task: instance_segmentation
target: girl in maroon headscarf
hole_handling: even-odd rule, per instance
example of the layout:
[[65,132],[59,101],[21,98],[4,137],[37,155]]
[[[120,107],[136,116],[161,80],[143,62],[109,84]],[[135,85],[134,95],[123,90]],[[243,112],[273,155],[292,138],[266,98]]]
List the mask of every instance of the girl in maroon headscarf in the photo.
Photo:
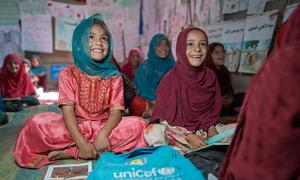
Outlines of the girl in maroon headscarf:
[[[203,62],[207,58],[208,50],[208,42],[207,37],[204,31],[195,27],[190,27],[183,30],[178,36],[176,49],[177,61],[175,67],[169,71],[160,83],[157,92],[157,100],[151,118],[151,124],[146,129],[144,134],[147,141],[150,145],[168,144],[181,151],[188,152],[195,148],[205,146],[204,140],[208,137],[218,134],[214,126],[217,122],[221,109],[221,98],[219,85],[216,77],[213,71],[208,68],[203,66]],[[159,124],[154,124],[159,122]]]
[[139,49],[137,48],[132,48],[129,53],[128,62],[122,68],[122,72],[132,81],[133,81],[137,70],[140,63],[141,63],[142,59],[142,55]]
[[224,160],[220,176],[220,179],[262,179],[266,180],[271,179],[300,179],[300,90],[300,32],[298,28],[300,25],[300,7],[299,5],[293,13],[287,25],[283,26],[285,34],[281,38],[282,42],[278,49],[266,60],[266,62],[254,78],[249,88],[238,119],[239,123],[231,145]]
[[[11,98],[21,98],[21,103],[24,104],[31,105],[35,105],[40,104],[35,96],[35,94],[36,94],[33,83],[31,82],[30,78],[26,73],[21,59],[15,54],[9,54],[5,56],[4,61],[1,72],[0,73],[0,87],[2,95],[4,99]],[[5,100],[5,105],[6,107],[6,104],[12,104],[8,101],[10,100]],[[7,109],[11,108],[5,107]]]
[[239,111],[239,109],[242,103],[245,93],[242,93],[234,94],[233,87],[232,87],[230,74],[226,66],[224,66],[225,60],[225,50],[224,45],[220,43],[214,42],[215,43],[211,43],[209,47],[210,55],[206,60],[204,63],[208,67],[215,72],[216,75],[221,89],[222,103],[222,115],[229,115],[234,114]]

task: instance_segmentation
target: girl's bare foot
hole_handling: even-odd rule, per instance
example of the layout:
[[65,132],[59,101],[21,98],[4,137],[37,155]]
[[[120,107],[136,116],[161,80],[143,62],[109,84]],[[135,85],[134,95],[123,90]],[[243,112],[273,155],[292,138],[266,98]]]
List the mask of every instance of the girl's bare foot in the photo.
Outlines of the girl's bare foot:
[[66,159],[70,159],[73,157],[65,150],[61,150],[57,151],[53,151],[48,154],[48,158],[51,160],[57,160]]

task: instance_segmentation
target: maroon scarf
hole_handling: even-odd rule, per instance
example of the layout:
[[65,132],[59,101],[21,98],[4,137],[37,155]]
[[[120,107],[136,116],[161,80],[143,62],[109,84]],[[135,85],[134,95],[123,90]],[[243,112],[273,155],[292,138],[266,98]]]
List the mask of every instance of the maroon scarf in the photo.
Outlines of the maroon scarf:
[[129,53],[128,61],[129,62],[125,64],[122,68],[122,72],[132,81],[134,80],[135,75],[132,70],[132,64],[131,66],[132,56],[135,51],[136,52],[138,53],[139,57],[138,65],[137,66],[142,62],[142,54],[139,49],[135,48],[132,48]]
[[[219,117],[221,109],[221,102],[220,89],[215,74],[209,68],[202,66],[196,68],[191,66],[186,55],[186,42],[187,36],[190,31],[195,29],[201,31],[206,35],[204,31],[195,27],[189,27],[182,31],[178,36],[176,49],[177,61],[175,67],[168,72],[166,76],[160,82],[157,92],[157,100],[152,113],[151,122],[161,119],[166,120],[170,125],[183,127],[191,131],[195,131],[201,129],[207,131],[210,126],[215,124]],[[207,35],[206,40],[208,45]]]
[[[35,94],[35,90],[33,84],[30,79],[30,78],[26,73],[21,59],[15,54],[9,54],[5,56],[1,72],[0,73],[0,86],[1,92],[3,97],[8,98],[26,97],[32,94]],[[20,66],[20,70],[16,73],[12,73],[8,70],[7,66],[9,58],[10,59],[15,59],[19,66]]]
[[253,79],[242,107],[238,120],[239,122],[235,136],[224,160],[220,176],[220,179],[299,179],[300,177],[300,119],[300,61],[300,32],[298,28],[300,25],[300,7],[299,5],[293,13],[289,21],[283,28],[288,28],[283,32],[286,32],[281,39],[283,41],[280,47],[268,58],[263,66]]

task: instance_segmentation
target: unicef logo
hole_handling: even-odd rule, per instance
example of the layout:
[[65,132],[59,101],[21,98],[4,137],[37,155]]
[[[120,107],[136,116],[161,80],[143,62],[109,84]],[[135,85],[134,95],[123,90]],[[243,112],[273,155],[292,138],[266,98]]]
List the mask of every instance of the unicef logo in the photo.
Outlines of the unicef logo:
[[175,172],[175,168],[171,167],[166,167],[158,169],[158,173],[161,175],[165,176],[173,174]]

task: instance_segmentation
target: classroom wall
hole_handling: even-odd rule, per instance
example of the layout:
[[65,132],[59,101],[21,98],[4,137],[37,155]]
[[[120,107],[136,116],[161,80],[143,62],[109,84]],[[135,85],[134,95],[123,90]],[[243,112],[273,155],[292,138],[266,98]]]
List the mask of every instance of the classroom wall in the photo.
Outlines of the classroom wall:
[[[51,80],[50,77],[50,65],[53,64],[72,64],[73,62],[73,58],[71,52],[67,52],[59,51],[54,50],[54,52],[50,54],[45,53],[41,53],[25,52],[25,57],[29,58],[34,54],[38,54],[41,56],[42,62],[45,65],[47,69],[47,73],[48,77],[47,80],[47,89],[51,90],[57,87],[57,80]],[[232,82],[234,89],[235,92],[245,92],[247,89],[251,80],[252,80],[253,74],[235,73],[231,73],[232,78]],[[223,21],[238,20],[244,19],[248,16],[246,11],[239,11],[241,12],[231,14],[227,14],[223,15]],[[265,11],[269,11],[281,8],[285,1],[281,0],[274,0],[267,3]],[[70,0],[65,0],[62,2],[77,4],[79,4],[74,1]],[[294,3],[299,2],[299,0],[291,0],[289,4],[293,4]],[[53,26],[54,25],[54,21],[52,21]],[[53,31],[55,33],[54,28]]]
[[[238,93],[239,92],[245,92],[247,89],[252,79],[253,75],[254,74],[235,73],[231,73],[233,88],[234,88],[234,92]],[[241,20],[246,18],[247,16],[247,12],[245,11],[241,11],[236,13],[230,14],[225,14],[223,18],[225,20],[223,21],[236,20]],[[283,6],[285,2],[284,0],[275,0],[267,3],[265,10],[266,11],[270,11],[275,10]],[[293,4],[299,2],[299,0],[290,0],[289,4]]]

